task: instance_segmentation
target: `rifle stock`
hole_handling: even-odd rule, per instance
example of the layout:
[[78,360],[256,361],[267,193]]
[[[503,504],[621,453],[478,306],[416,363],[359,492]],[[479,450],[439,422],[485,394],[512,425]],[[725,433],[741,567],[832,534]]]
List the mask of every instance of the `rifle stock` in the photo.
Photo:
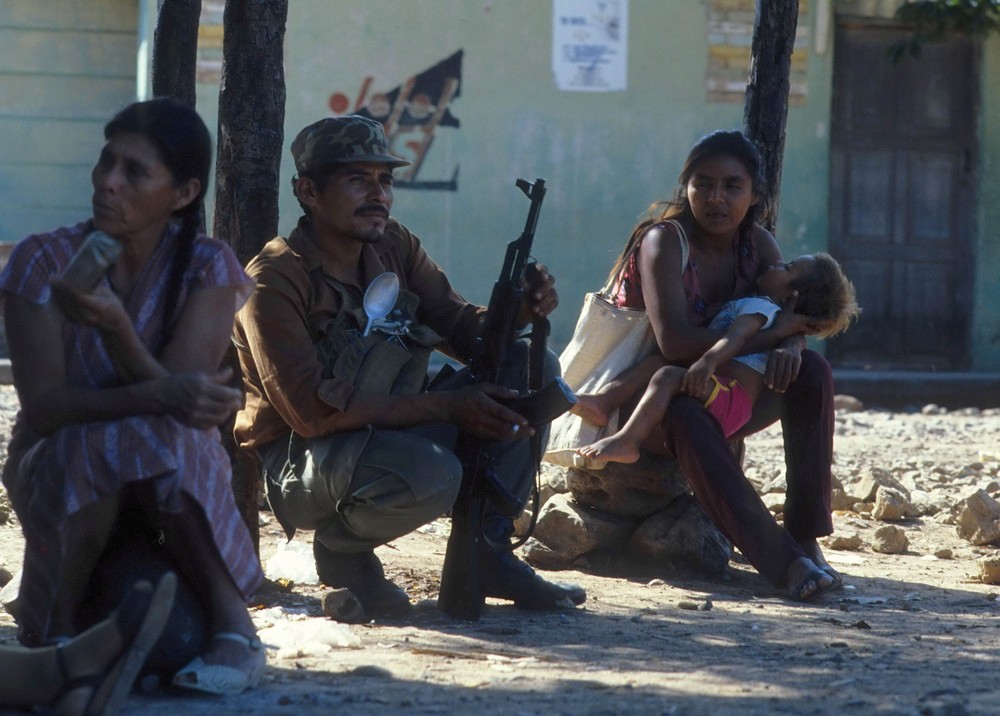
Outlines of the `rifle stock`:
[[[524,507],[516,496],[510,494],[494,472],[498,444],[463,435],[455,451],[464,465],[462,484],[452,512],[452,524],[442,573],[438,603],[440,608],[453,617],[475,620],[479,618],[485,598],[482,575],[479,570],[479,550],[484,547],[483,523],[484,507],[488,501],[504,516],[516,517]],[[493,288],[477,350],[469,365],[474,381],[498,383],[515,336],[537,219],[545,192],[544,180],[539,178],[533,184],[519,178],[516,185],[532,201],[522,234],[508,245],[500,275]],[[566,410],[576,399],[560,378],[541,391],[541,369],[546,351],[548,320],[536,319],[531,335],[529,385],[533,392],[509,402],[510,407],[524,415],[532,426],[547,423]]]

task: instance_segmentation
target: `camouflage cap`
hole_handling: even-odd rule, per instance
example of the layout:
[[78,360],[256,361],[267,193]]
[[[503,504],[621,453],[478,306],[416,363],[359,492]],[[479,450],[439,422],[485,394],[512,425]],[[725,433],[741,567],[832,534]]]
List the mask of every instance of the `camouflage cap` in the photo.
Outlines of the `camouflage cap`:
[[388,153],[388,143],[381,123],[359,115],[325,118],[302,129],[291,144],[291,153],[295,161],[296,171],[300,174],[320,166],[353,162],[374,162],[390,164],[392,168],[410,165],[408,161]]

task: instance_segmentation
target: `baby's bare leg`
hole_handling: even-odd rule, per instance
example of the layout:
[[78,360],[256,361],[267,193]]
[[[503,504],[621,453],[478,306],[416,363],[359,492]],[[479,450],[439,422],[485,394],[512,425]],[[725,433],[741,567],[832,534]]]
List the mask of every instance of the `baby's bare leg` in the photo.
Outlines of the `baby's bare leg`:
[[679,390],[681,381],[687,369],[668,365],[661,367],[656,371],[635,410],[620,431],[614,435],[578,449],[580,454],[594,461],[631,463],[639,459],[639,445],[663,419],[670,402]]
[[603,394],[598,393],[592,394],[576,393],[577,402],[571,406],[570,412],[577,415],[585,421],[600,427],[606,426],[610,419],[610,415],[614,408]]
[[627,369],[596,393],[577,393],[578,402],[569,410],[586,421],[601,427],[607,425],[614,410],[618,408],[647,385],[658,370],[666,364],[660,353],[655,353]]

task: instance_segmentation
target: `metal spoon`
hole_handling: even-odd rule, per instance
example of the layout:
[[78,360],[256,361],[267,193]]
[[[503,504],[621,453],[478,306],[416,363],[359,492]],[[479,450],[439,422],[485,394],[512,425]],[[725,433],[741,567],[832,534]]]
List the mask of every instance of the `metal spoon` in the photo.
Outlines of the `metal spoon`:
[[375,321],[385,317],[395,305],[399,292],[399,281],[397,275],[392,272],[384,272],[374,278],[366,290],[363,299],[363,305],[368,321],[362,336],[368,336]]

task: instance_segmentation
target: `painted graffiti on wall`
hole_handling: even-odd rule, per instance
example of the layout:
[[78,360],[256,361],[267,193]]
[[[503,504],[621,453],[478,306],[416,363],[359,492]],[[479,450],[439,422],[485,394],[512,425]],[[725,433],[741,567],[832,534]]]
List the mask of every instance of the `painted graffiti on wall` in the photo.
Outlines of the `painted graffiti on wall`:
[[453,168],[450,178],[434,179],[418,178],[437,132],[443,128],[459,128],[460,122],[450,111],[450,103],[461,94],[461,69],[463,50],[459,51],[431,67],[408,78],[400,85],[385,91],[372,90],[376,78],[366,75],[354,100],[342,92],[334,92],[329,99],[329,107],[335,115],[356,113],[383,123],[391,152],[412,162],[410,166],[396,169],[394,187],[399,188],[457,191],[458,164]]

